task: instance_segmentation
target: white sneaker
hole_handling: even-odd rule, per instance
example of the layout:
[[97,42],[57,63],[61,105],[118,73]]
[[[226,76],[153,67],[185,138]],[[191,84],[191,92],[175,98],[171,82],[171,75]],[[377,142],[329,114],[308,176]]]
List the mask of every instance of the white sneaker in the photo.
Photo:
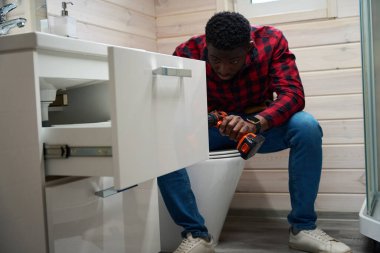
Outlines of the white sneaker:
[[191,234],[189,234],[191,233],[187,234],[187,238],[183,239],[180,245],[179,246],[173,253],[215,253],[214,247],[212,238],[208,243],[205,239],[201,238],[193,238]]
[[351,249],[344,243],[340,242],[328,235],[323,231],[317,228],[313,230],[301,230],[298,234],[294,235],[290,230],[289,243],[289,247],[295,249],[304,251],[312,253],[352,253]]

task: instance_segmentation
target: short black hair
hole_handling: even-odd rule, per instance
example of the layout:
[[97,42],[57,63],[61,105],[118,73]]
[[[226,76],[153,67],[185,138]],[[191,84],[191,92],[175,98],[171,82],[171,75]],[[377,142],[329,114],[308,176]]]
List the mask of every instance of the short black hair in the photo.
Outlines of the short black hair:
[[251,27],[249,21],[242,15],[236,12],[223,11],[216,14],[210,18],[206,25],[205,30],[206,38],[206,42],[212,44],[216,48],[222,50],[231,50],[240,47],[249,45],[251,38]]

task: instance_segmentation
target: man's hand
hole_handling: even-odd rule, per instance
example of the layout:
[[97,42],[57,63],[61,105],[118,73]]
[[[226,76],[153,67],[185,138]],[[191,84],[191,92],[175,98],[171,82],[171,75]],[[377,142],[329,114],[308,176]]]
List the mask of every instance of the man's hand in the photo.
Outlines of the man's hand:
[[219,130],[222,135],[227,136],[232,140],[239,141],[246,133],[251,132],[255,132],[256,130],[254,124],[251,123],[246,121],[242,118],[239,116],[234,115],[230,115],[224,118],[222,123],[219,127]]

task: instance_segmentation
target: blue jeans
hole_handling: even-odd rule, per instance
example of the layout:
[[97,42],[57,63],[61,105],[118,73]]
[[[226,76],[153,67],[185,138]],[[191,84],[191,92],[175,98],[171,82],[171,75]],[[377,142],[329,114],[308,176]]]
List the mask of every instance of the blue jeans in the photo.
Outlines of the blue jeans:
[[[298,112],[291,117],[286,123],[281,126],[270,129],[262,134],[266,139],[257,153],[271,153],[290,148],[288,171],[289,175],[289,188],[291,204],[292,209],[288,216],[288,222],[295,230],[314,229],[317,217],[314,206],[318,191],[322,166],[322,130],[317,121],[309,114],[305,112]],[[189,178],[185,169],[178,170],[158,178],[158,184],[165,203],[170,214],[175,223],[184,228],[182,235],[184,238],[187,233],[191,233],[195,237],[205,237],[209,235],[203,218],[198,210],[194,195],[191,189]],[[227,137],[219,134],[219,130],[215,128],[210,128],[209,133],[209,147],[210,151],[230,148],[236,148],[237,143],[231,140]]]

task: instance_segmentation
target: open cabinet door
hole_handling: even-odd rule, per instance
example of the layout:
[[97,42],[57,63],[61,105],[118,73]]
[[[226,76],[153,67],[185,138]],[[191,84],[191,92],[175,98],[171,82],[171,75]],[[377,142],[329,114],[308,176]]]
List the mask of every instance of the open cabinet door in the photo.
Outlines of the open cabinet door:
[[208,159],[208,132],[205,65],[203,61],[194,60],[133,49],[116,47],[108,47],[110,80],[112,137],[115,188],[121,189],[146,180],[150,178],[154,178],[201,161]]

